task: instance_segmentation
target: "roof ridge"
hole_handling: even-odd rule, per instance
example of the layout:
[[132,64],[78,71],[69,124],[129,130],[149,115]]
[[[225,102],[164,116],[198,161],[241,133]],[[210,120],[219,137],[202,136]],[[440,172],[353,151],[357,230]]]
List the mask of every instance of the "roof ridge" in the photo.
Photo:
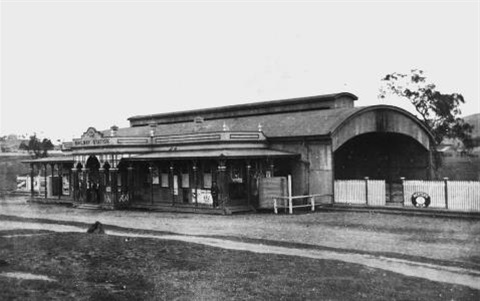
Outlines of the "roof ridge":
[[[231,117],[242,117],[272,114],[283,112],[289,112],[324,109],[333,109],[339,106],[353,106],[353,101],[358,99],[354,94],[347,92],[328,94],[276,100],[239,104],[217,107],[163,113],[146,115],[139,115],[128,118],[132,126],[136,126],[145,125],[149,123],[165,124],[172,123],[179,123],[188,121],[192,121],[195,117],[202,116],[205,120],[220,119]],[[348,104],[344,101],[340,103],[335,103],[338,98],[345,98],[349,99]]]

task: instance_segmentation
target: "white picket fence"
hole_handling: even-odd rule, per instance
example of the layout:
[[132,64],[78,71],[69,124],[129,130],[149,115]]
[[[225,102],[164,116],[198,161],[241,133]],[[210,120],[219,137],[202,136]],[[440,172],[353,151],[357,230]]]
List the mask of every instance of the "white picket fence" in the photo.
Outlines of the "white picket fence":
[[364,180],[336,180],[334,183],[334,193],[335,203],[356,204],[363,204],[371,206],[385,206],[385,180],[372,180],[366,179]]
[[384,206],[386,203],[385,193],[386,189],[385,181],[383,180],[368,180],[368,193],[367,204],[371,206]]
[[424,181],[408,180],[404,182],[404,206],[409,207],[413,206],[411,199],[414,192],[422,192],[427,193],[430,197],[431,202],[429,208],[437,208],[446,209],[454,211],[475,212],[480,212],[480,182],[474,181],[450,181],[446,180],[442,181]]
[[[451,181],[445,179],[441,181],[403,180],[403,206],[412,208],[414,205],[412,201],[412,196],[416,193],[422,193],[427,194],[430,200],[430,204],[426,209],[431,208],[467,212],[480,212],[480,181]],[[341,204],[354,204],[372,206],[386,206],[386,186],[384,180],[370,180],[366,177],[365,180],[336,180],[334,183],[334,202]]]
[[334,182],[334,191],[335,203],[340,203],[361,204],[366,204],[366,188],[365,181],[361,180],[339,180]]
[[480,182],[453,181],[448,181],[447,189],[448,191],[448,209],[461,211],[474,212],[480,212]]
[[445,185],[443,181],[430,181],[412,180],[408,180],[403,182],[404,200],[404,207],[414,207],[411,198],[414,193],[418,192],[422,192],[427,193],[430,197],[431,202],[428,208],[439,208],[446,209],[445,194]]

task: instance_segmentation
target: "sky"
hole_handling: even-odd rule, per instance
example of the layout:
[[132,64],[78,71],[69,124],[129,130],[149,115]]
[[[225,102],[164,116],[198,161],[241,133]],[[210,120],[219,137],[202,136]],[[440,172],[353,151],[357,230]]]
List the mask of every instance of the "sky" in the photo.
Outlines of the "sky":
[[408,73],[412,69],[423,69],[427,77],[442,93],[461,93],[467,103],[461,107],[464,116],[480,112],[480,1],[312,1],[304,2],[246,1],[242,2],[196,1],[5,1],[1,2],[1,73],[0,136],[11,134],[34,134],[56,140],[68,141],[81,136],[90,125],[102,131],[114,125],[128,127],[127,117],[142,115],[333,93],[347,91],[359,96],[356,105],[393,104],[412,111],[407,101],[393,98],[382,100],[377,98],[382,76],[394,72]]

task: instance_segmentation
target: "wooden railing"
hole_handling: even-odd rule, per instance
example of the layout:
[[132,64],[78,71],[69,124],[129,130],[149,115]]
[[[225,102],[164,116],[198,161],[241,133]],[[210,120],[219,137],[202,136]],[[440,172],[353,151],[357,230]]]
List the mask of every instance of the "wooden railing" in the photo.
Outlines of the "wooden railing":
[[[316,207],[315,198],[318,197],[330,197],[333,195],[327,194],[312,194],[314,195],[292,196],[277,196],[273,197],[274,213],[278,215],[278,209],[288,209],[289,214],[293,214],[293,208],[303,208],[310,207],[311,211],[315,211],[315,205]],[[307,204],[294,204],[294,201],[299,200],[304,200],[308,198]]]

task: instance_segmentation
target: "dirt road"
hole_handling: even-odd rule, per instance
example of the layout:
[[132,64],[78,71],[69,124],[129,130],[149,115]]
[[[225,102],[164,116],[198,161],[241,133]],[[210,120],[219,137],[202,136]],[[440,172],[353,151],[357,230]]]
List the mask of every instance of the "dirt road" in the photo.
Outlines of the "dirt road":
[[0,200],[0,214],[29,218],[40,218],[63,221],[71,221],[89,223],[99,221],[105,224],[134,229],[146,229],[191,235],[232,236],[240,238],[250,238],[308,244],[350,250],[396,253],[442,260],[476,263],[480,265],[480,221],[472,220],[362,213],[328,212],[318,212],[310,214],[281,215],[267,214],[252,214],[224,216],[134,211],[98,211],[82,210],[59,206],[26,203],[22,198]]
[[[175,240],[232,250],[236,250],[267,254],[271,254],[306,257],[314,259],[335,260],[350,263],[359,264],[373,268],[389,271],[408,276],[421,278],[434,281],[465,286],[475,289],[480,290],[480,271],[472,268],[462,268],[402,259],[364,254],[360,254],[353,252],[341,252],[313,249],[307,249],[295,247],[286,247],[247,242],[242,242],[223,239],[200,236],[176,235],[152,234],[137,234],[130,232],[126,232],[111,230],[106,234],[125,237],[137,237],[170,240]],[[85,232],[84,227],[36,222],[23,222],[1,221],[0,230],[36,229],[60,232]],[[45,233],[37,234],[23,234],[2,236],[6,238],[20,236],[25,236],[48,235]],[[5,275],[0,273],[0,277]]]
[[[181,240],[221,247],[265,253],[281,254],[338,260],[363,264],[371,267],[389,270],[407,275],[466,285],[480,290],[480,248],[480,221],[470,220],[362,213],[324,212],[290,215],[256,214],[225,216],[219,216],[131,211],[91,211],[57,206],[26,203],[24,199],[4,199],[0,203],[0,215],[21,218],[21,221],[2,222],[0,228],[23,228],[60,229],[65,226],[65,231],[81,231],[85,229],[66,225],[64,226],[28,222],[32,218],[58,221],[91,223],[98,221],[108,225],[140,230],[151,230],[174,233],[171,235],[152,235],[157,238]],[[264,241],[305,244],[321,247],[333,248],[333,250],[312,250],[237,241],[241,239],[260,239]],[[429,263],[427,259],[446,262],[447,264]],[[117,231],[114,235],[133,235]],[[400,258],[403,256],[413,256],[406,260]],[[234,242],[228,238],[236,238]],[[200,237],[207,235],[211,238]]]

